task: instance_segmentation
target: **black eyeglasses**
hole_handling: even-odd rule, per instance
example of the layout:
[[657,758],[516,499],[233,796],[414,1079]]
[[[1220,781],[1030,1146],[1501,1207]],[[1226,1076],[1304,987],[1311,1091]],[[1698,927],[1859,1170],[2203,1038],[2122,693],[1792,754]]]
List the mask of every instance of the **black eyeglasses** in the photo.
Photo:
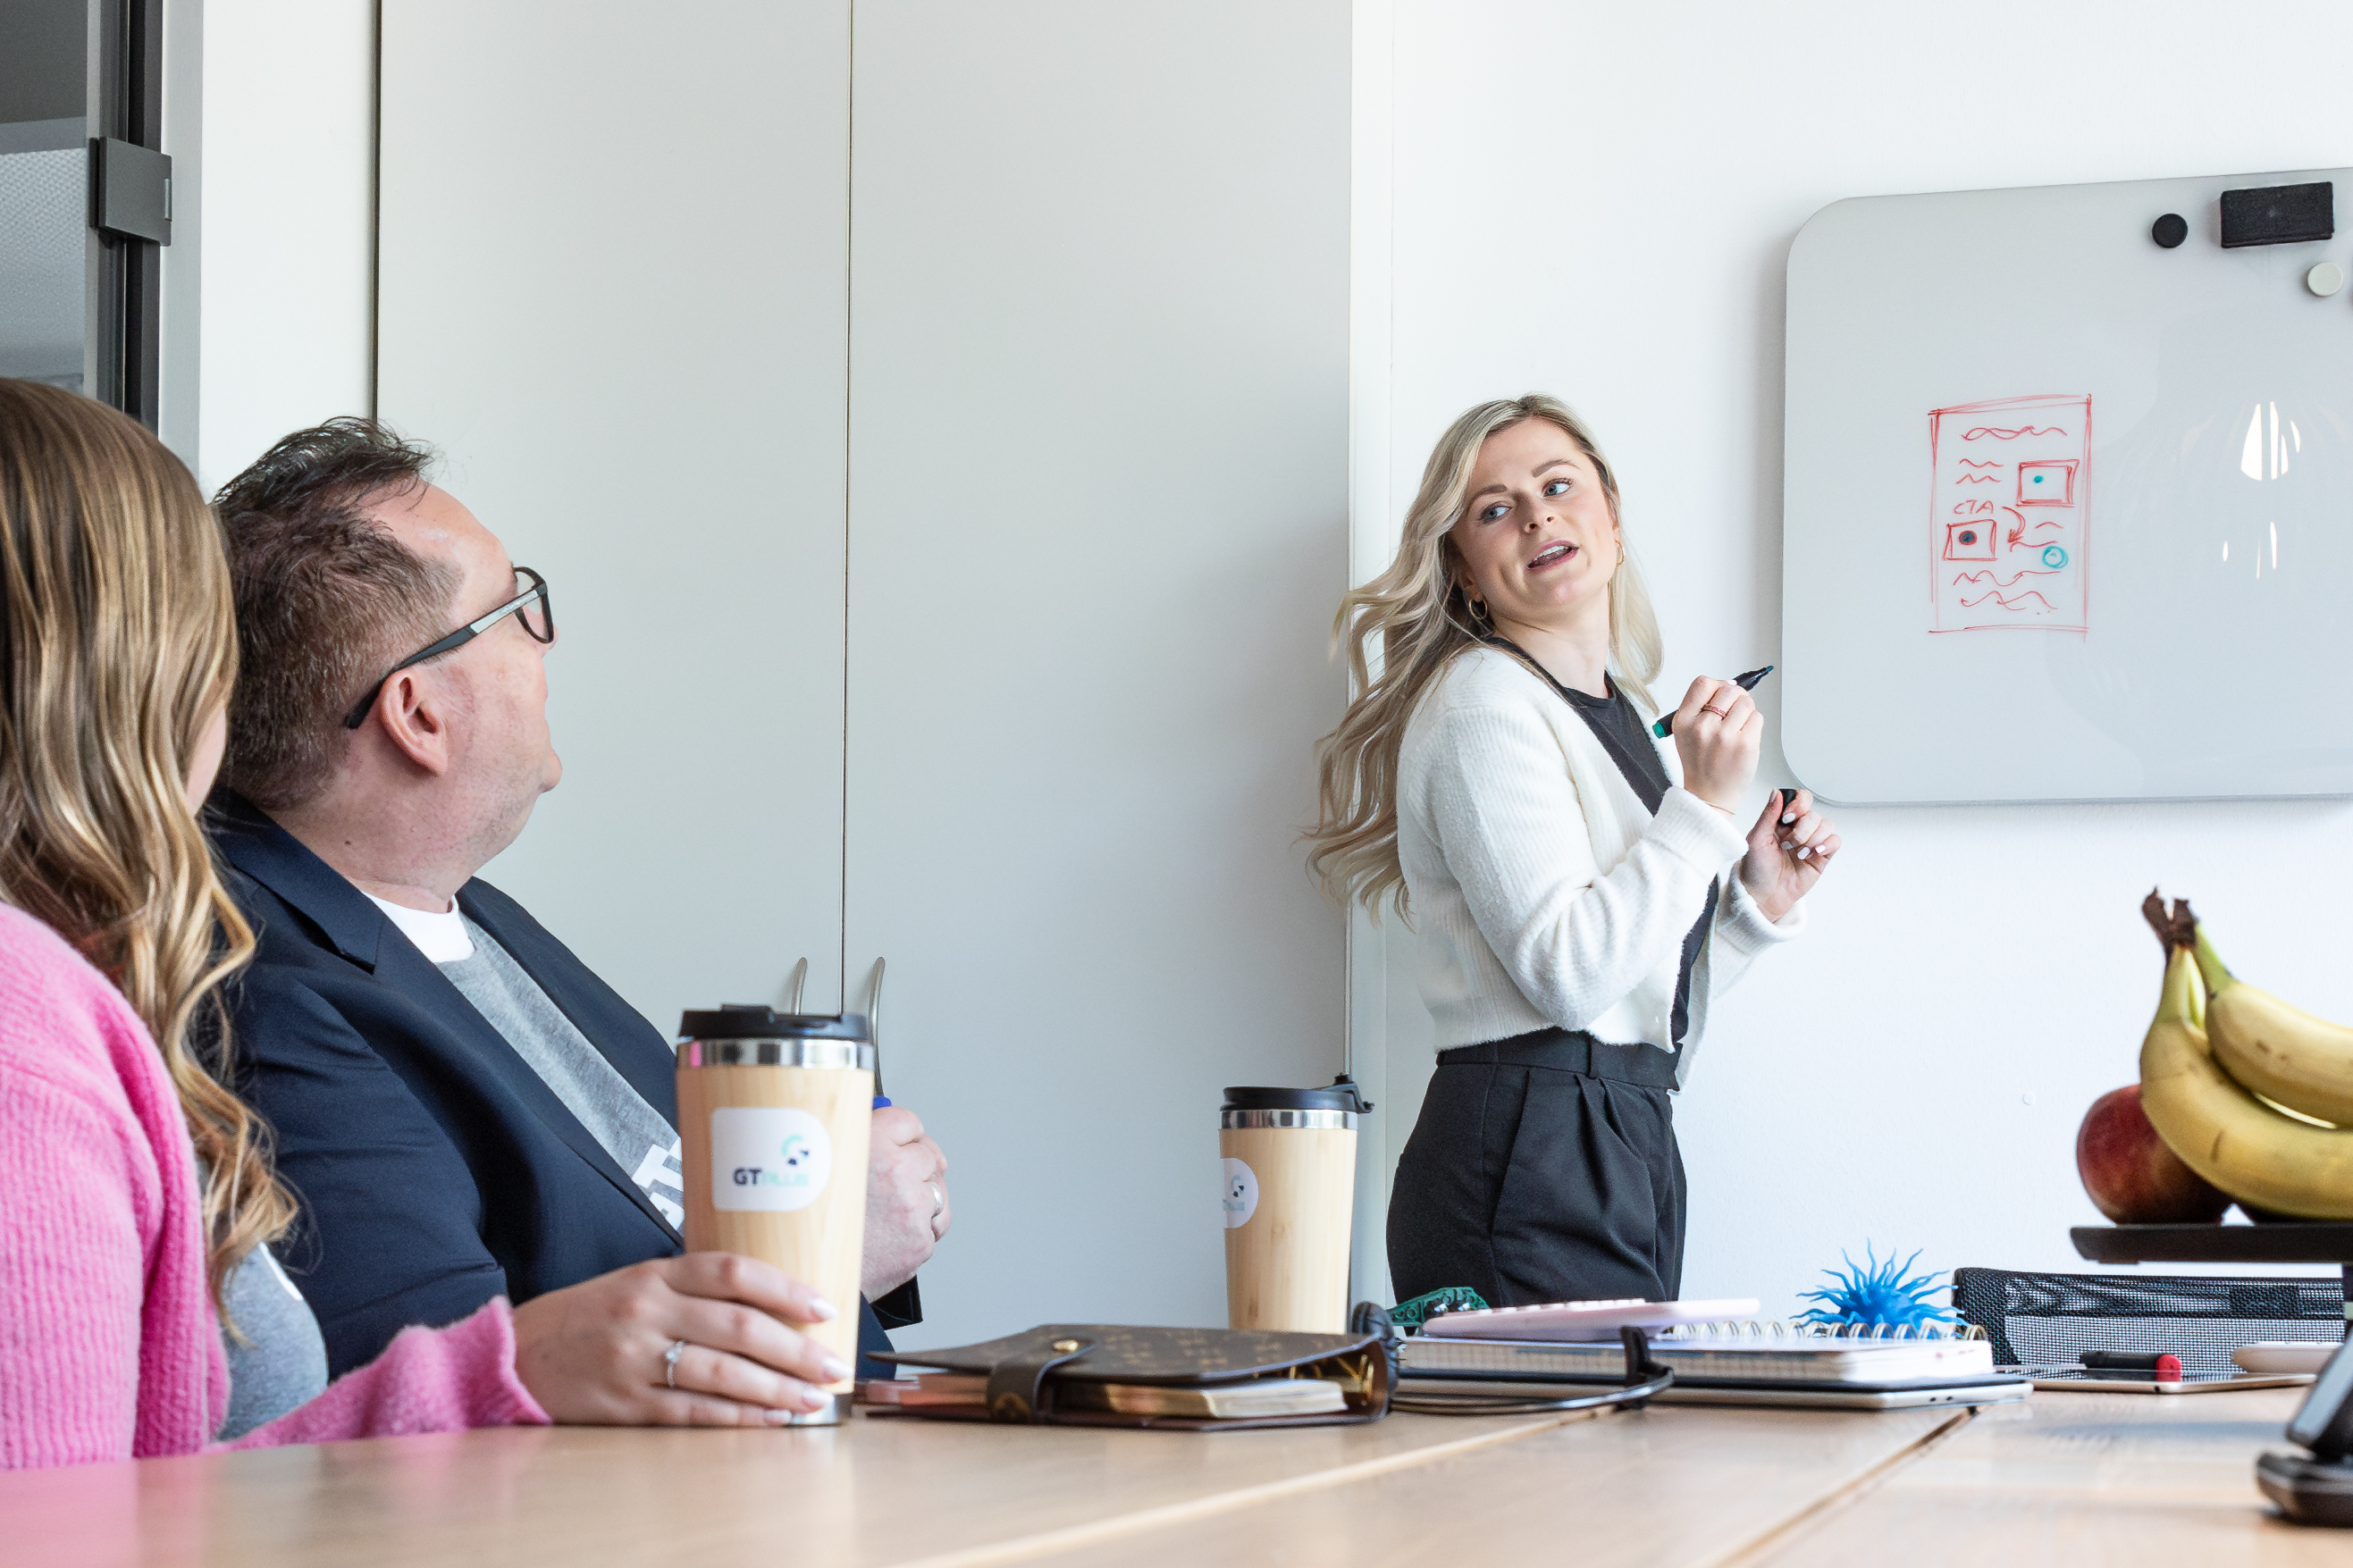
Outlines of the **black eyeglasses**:
[[385,683],[400,671],[463,646],[510,615],[514,615],[527,634],[542,644],[553,643],[554,633],[552,603],[544,578],[532,569],[514,567],[516,576],[529,583],[527,590],[482,616],[436,641],[391,667],[350,711],[343,722],[345,730],[356,730],[364,722]]

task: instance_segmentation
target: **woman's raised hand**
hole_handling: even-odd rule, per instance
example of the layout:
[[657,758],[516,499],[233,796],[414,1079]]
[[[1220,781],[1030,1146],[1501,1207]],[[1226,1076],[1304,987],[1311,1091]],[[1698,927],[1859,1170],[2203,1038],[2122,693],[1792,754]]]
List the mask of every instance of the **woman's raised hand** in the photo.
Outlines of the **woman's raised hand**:
[[1694,680],[1673,719],[1673,735],[1687,791],[1726,812],[1734,811],[1756,773],[1764,722],[1748,693],[1733,682],[1703,677]]
[[[850,1376],[850,1367],[786,1324],[829,1321],[837,1311],[808,1287],[755,1258],[723,1253],[691,1253],[642,1263],[538,1297],[513,1310],[516,1373],[543,1408],[557,1423],[660,1426],[757,1426],[820,1408],[830,1396],[819,1386]],[[683,1341],[673,1365],[666,1352]]]
[[1841,840],[1831,821],[1817,811],[1810,793],[1800,789],[1793,793],[1769,792],[1765,810],[1752,830],[1739,872],[1743,882],[1767,919],[1776,922],[1819,881],[1829,861],[1841,847]]

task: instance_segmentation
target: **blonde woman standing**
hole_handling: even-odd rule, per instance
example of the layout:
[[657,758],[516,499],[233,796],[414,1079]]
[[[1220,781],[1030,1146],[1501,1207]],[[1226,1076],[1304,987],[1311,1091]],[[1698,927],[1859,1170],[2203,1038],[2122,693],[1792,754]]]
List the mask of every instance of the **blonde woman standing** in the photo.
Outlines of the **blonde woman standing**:
[[1805,792],[1776,793],[1745,835],[1734,816],[1757,768],[1762,721],[1747,693],[1725,679],[1695,679],[1674,714],[1672,748],[1653,741],[1649,690],[1662,658],[1655,616],[1624,542],[1617,483],[1595,440],[1565,404],[1536,395],[1479,405],[1456,420],[1432,452],[1392,567],[1344,600],[1339,624],[1360,695],[1320,748],[1322,813],[1309,862],[1335,895],[1377,908],[1393,894],[1417,935],[1419,987],[1437,1027],[1440,1065],[1397,1173],[1388,1231],[1398,1297],[1468,1285],[1494,1305],[1616,1298],[1673,1299],[1680,1287],[1686,1198],[1670,1097],[1683,1085],[1713,992],[1800,926],[1799,901],[1838,851],[1840,839]]

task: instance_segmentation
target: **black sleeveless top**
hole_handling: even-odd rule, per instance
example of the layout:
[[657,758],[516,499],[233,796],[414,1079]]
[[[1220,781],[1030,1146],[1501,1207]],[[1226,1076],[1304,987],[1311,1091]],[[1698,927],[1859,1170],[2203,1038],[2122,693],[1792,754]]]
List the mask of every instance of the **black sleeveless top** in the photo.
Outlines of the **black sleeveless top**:
[[[1648,811],[1655,816],[1672,784],[1649,728],[1630,698],[1605,674],[1609,696],[1599,699],[1561,684],[1535,659],[1504,637],[1488,637],[1487,644],[1513,656],[1552,688],[1584,721]],[[1707,934],[1721,890],[1720,878],[1710,882],[1705,907],[1683,940],[1672,1017],[1672,1047],[1679,1048],[1687,1031],[1689,999],[1694,968]]]

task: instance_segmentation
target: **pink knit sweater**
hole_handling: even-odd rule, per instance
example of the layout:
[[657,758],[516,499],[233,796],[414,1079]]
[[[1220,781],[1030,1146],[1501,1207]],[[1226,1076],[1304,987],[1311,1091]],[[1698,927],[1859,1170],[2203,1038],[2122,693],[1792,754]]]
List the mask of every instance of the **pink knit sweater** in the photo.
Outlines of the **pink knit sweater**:
[[[206,1446],[227,1407],[228,1374],[207,1287],[194,1150],[167,1070],[146,1029],[118,991],[47,925],[0,904],[0,1469],[189,1453]],[[321,1396],[230,1445],[238,1448],[548,1421],[514,1373],[512,1316],[501,1299],[449,1328],[405,1330],[376,1361],[337,1380]]]

